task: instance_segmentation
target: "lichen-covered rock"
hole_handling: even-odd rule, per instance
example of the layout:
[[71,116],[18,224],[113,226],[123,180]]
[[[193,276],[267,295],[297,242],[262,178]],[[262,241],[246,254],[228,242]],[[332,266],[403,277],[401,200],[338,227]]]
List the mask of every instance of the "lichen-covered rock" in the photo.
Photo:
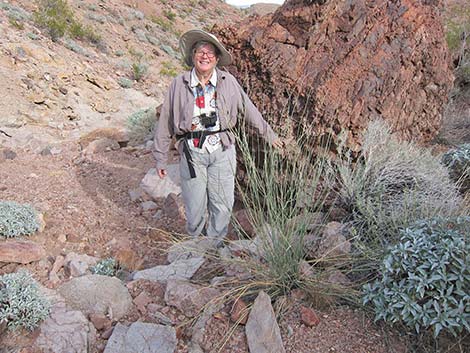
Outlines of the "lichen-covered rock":
[[404,138],[425,141],[432,139],[437,133],[441,124],[441,115],[454,79],[448,65],[449,57],[440,18],[441,0],[427,1],[413,1],[407,0],[398,2],[382,0],[329,1],[288,0],[273,14],[255,19],[251,17],[240,25],[229,27],[217,27],[213,30],[233,53],[234,61],[230,70],[249,91],[250,96],[272,124],[278,125],[278,131],[287,128],[285,123],[286,115],[297,118],[304,116],[316,136],[332,137],[333,143],[339,141],[338,133],[344,128],[348,130],[347,143],[352,149],[358,149],[360,144],[360,133],[372,119],[382,118]]

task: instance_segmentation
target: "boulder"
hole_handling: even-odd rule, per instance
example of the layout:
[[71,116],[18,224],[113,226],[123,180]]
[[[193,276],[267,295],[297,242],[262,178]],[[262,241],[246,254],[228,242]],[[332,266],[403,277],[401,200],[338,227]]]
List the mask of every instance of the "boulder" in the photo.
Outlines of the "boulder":
[[177,341],[175,328],[171,327],[148,323],[136,322],[127,327],[119,323],[115,327],[112,334],[107,343],[104,353],[133,353],[137,352],[142,353],[175,353]]
[[84,254],[77,254],[73,252],[67,254],[64,260],[64,264],[67,269],[72,277],[77,277],[85,275],[90,267],[96,265],[99,260],[98,258],[94,257]]
[[118,320],[126,314],[131,307],[132,303],[132,298],[127,289],[120,280],[114,277],[99,275],[88,275],[75,278],[59,287],[58,290],[72,308],[79,310],[88,315],[93,314],[102,314],[106,315],[111,319]]
[[344,226],[342,223],[336,222],[331,222],[326,225],[321,238],[318,251],[317,258],[338,258],[345,257],[349,255],[351,250],[351,244],[346,238],[343,234]]
[[175,307],[189,317],[195,317],[205,305],[220,294],[220,292],[214,288],[201,286],[192,284],[186,281],[172,280],[167,283],[165,295],[165,300],[166,304]]
[[51,311],[49,317],[40,324],[39,333],[35,342],[36,347],[42,349],[41,351],[51,353],[60,353],[69,352],[86,353],[96,340],[96,330],[81,311],[73,310],[66,305],[64,299],[54,292],[44,289],[47,297],[51,300],[52,304]]
[[180,242],[173,245],[167,250],[168,254],[167,256],[168,262],[172,263],[178,260],[184,260],[188,259],[193,258],[203,257],[206,252],[210,249],[214,249],[218,241],[217,239],[212,239],[208,237],[199,237],[197,238],[191,239]]
[[165,198],[171,193],[180,194],[181,192],[179,166],[178,164],[170,164],[167,168],[168,175],[163,179],[159,177],[155,168],[150,169],[142,180],[140,186],[145,192],[155,200],[157,200],[160,198]]
[[384,119],[400,137],[421,142],[429,141],[435,137],[440,129],[443,111],[453,84],[453,78],[441,15],[444,0],[396,2],[384,0],[330,1],[288,0],[273,14],[255,18],[249,18],[236,25],[228,26],[224,24],[212,30],[227,47],[234,57],[229,69],[249,91],[251,98],[273,125],[285,127],[285,119],[290,119],[293,125],[290,131],[297,131],[298,125],[304,120],[314,136],[330,139],[333,145],[339,145],[342,138],[339,133],[342,129],[346,130],[346,144],[354,150],[359,150],[363,131],[369,122],[378,118]]
[[178,219],[186,221],[186,217],[184,203],[181,196],[178,195],[174,193],[170,193],[166,198],[164,202],[163,209],[164,213],[169,217],[174,219]]

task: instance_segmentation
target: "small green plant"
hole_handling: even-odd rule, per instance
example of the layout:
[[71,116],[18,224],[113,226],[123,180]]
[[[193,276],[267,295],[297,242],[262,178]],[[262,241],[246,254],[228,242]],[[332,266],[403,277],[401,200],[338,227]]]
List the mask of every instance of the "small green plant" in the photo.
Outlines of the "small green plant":
[[132,77],[135,81],[139,81],[144,78],[148,71],[148,65],[139,61],[132,64],[131,68],[132,70]]
[[20,22],[14,18],[13,17],[9,17],[9,21],[10,25],[17,29],[22,30],[24,29],[24,24]]
[[162,61],[162,67],[160,71],[160,74],[171,77],[176,77],[178,73],[176,68],[172,63],[168,61],[164,61],[163,63]]
[[7,238],[23,235],[29,235],[39,230],[38,215],[32,206],[20,204],[12,201],[0,201],[0,236]]
[[458,148],[450,150],[442,156],[442,161],[445,166],[449,169],[449,173],[452,180],[458,184],[461,188],[462,192],[470,191],[470,144],[465,144],[458,146]]
[[113,258],[108,258],[100,261],[94,266],[90,269],[93,274],[96,274],[110,276],[116,276],[116,274],[118,270],[118,265],[117,261]]
[[25,271],[21,271],[16,273],[7,274],[0,276],[0,324],[5,323],[9,329],[13,330],[21,327],[31,331],[38,327],[40,322],[48,317],[50,309],[50,303],[40,292],[37,283],[31,275]]
[[164,16],[171,22],[174,22],[176,18],[176,13],[172,12],[171,10],[165,9],[163,12]]
[[380,278],[364,287],[364,304],[372,304],[377,320],[382,320],[393,323],[399,322],[419,332],[432,329],[436,338],[443,329],[454,335],[465,330],[470,332],[470,309],[469,305],[470,295],[470,243],[468,237],[470,233],[470,217],[459,217],[454,219],[437,218],[418,222],[414,225],[402,231],[400,241],[388,251],[380,270]]
[[162,17],[152,16],[151,19],[152,22],[156,24],[162,29],[166,32],[170,32],[173,28],[173,24],[168,20],[167,19]]
[[131,144],[135,145],[143,143],[147,140],[153,137],[153,134],[156,121],[156,113],[155,108],[150,107],[150,108],[140,110],[134,113],[128,118],[127,123],[127,128],[129,133],[129,137]]
[[119,85],[124,88],[131,88],[133,85],[133,80],[131,80],[125,77],[120,77],[118,80]]

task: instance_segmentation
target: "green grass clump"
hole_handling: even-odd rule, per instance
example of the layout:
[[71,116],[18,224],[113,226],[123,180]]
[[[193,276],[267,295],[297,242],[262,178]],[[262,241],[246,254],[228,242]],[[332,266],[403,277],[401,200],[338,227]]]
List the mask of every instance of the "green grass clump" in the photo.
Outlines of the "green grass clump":
[[156,121],[156,115],[155,108],[151,107],[149,108],[140,110],[134,113],[128,118],[127,123],[127,127],[129,135],[130,143],[133,145],[137,145],[143,143],[147,140],[153,138],[154,129]]
[[35,232],[39,229],[38,215],[32,206],[20,204],[12,201],[0,201],[0,236],[8,238],[24,235],[29,235]]
[[94,266],[90,269],[93,274],[96,274],[110,276],[116,276],[116,274],[118,270],[118,265],[117,261],[113,258],[108,258],[100,261]]
[[18,328],[24,328],[31,331],[38,327],[41,321],[48,317],[50,309],[50,302],[41,294],[37,283],[29,273],[25,271],[21,271],[16,273],[7,274],[0,276],[0,324],[5,323],[9,329],[14,330]]
[[470,309],[468,305],[470,298],[470,243],[468,237],[470,233],[470,217],[460,217],[453,219],[437,218],[419,222],[401,231],[401,237],[398,244],[389,249],[380,269],[380,278],[364,287],[364,304],[372,304],[377,320],[383,320],[392,323],[399,322],[419,332],[432,329],[435,338],[443,331],[447,331],[455,336],[465,330],[470,332]]

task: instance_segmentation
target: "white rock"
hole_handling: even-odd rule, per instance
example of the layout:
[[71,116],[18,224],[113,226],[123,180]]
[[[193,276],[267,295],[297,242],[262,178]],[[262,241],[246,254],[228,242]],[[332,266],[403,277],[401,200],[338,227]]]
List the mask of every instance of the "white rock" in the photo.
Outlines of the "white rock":
[[152,268],[143,270],[136,272],[133,279],[144,279],[153,281],[164,282],[168,280],[185,280],[190,279],[201,266],[204,262],[204,258],[199,257],[197,258],[191,258],[184,260],[179,260],[167,265],[156,266]]
[[142,180],[140,185],[143,190],[151,197],[156,200],[160,198],[166,198],[170,193],[181,194],[181,184],[180,179],[179,164],[169,164],[167,170],[168,174],[163,180],[159,177],[155,168],[150,169]]

